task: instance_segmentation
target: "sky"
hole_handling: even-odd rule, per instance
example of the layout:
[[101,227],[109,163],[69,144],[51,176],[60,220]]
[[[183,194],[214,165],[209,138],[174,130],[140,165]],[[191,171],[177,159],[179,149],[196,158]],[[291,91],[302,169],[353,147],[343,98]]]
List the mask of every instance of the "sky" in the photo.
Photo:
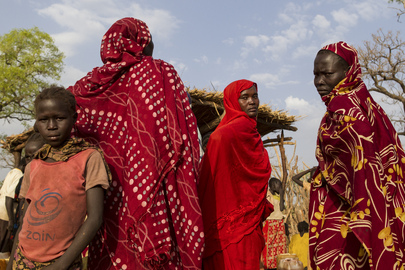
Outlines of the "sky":
[[[404,27],[404,23],[398,22],[396,15],[399,4],[389,4],[387,0],[325,0],[321,1],[309,0],[284,1],[268,0],[198,0],[35,0],[0,0],[0,36],[15,28],[29,28],[36,27],[52,36],[56,44],[66,57],[62,78],[58,83],[66,87],[72,85],[93,68],[102,65],[99,52],[102,36],[114,22],[123,17],[132,17],[144,20],[151,30],[155,47],[153,56],[157,59],[162,59],[174,65],[185,85],[201,89],[222,91],[231,82],[240,79],[248,79],[257,82],[261,104],[268,104],[272,109],[285,111],[301,118],[294,125],[299,129],[295,132],[285,131],[285,137],[292,137],[296,144],[296,154],[299,159],[299,167],[316,165],[315,150],[317,128],[326,109],[313,84],[313,61],[318,50],[324,45],[340,41],[344,41],[356,47],[361,47],[364,41],[372,40],[372,36],[380,29],[384,32],[391,31],[395,33]],[[0,133],[10,135],[21,133],[25,128],[19,123],[0,122]],[[287,157],[291,158],[293,154],[293,146],[286,145]],[[9,169],[0,169],[0,181],[4,178]],[[280,132],[267,134],[271,138],[275,138]],[[380,103],[387,111],[392,108]],[[272,158],[272,149],[268,149]]]

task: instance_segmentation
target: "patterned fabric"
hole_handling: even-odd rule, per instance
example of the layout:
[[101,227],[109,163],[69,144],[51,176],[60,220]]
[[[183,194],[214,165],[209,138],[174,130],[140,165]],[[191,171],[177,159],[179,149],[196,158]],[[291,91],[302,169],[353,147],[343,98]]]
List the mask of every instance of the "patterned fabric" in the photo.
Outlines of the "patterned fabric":
[[105,225],[102,232],[91,244],[89,250],[89,269],[172,269],[201,269],[201,257],[204,240],[204,235],[200,208],[197,193],[199,150],[196,119],[192,112],[183,83],[174,68],[169,63],[146,56],[141,52],[152,40],[146,23],[133,18],[125,18],[114,23],[104,36],[101,47],[103,66],[95,68],[73,86],[68,88],[76,97],[78,108],[77,135],[98,144],[104,152],[106,160],[111,169],[113,180],[111,187],[106,196],[104,217]]
[[262,252],[263,264],[266,268],[277,268],[277,255],[286,253],[286,237],[284,224],[284,220],[265,220],[263,228],[263,233],[265,240],[265,247]]
[[321,122],[318,134],[316,156],[319,166],[313,177],[310,198],[310,255],[312,268],[317,269],[403,269],[405,261],[404,257],[405,211],[405,192],[403,180],[403,174],[405,170],[405,154],[395,130],[382,108],[373,100],[361,78],[361,72],[356,50],[342,41],[322,48],[332,51],[345,59],[350,66],[347,76],[337,85],[329,95],[323,97],[327,110]]
[[[44,268],[55,263],[56,259],[43,263],[39,262],[35,262],[28,259],[23,255],[19,247],[17,247],[14,254],[14,257],[12,269],[27,270],[39,270]],[[72,264],[68,269],[69,270],[78,270],[82,269],[82,260],[80,255]]]
[[[272,205],[266,200],[267,184],[271,171],[269,158],[256,127],[256,119],[250,117],[241,110],[238,100],[242,91],[251,88],[255,83],[245,80],[240,80],[232,83],[224,89],[224,102],[226,113],[220,124],[210,136],[200,169],[201,175],[198,191],[203,214],[206,246],[204,253],[204,258],[211,256],[216,252],[220,252],[231,244],[238,245],[243,238],[261,226],[262,221],[272,212]],[[245,257],[237,258],[241,261],[250,255],[246,253]],[[254,256],[260,259],[260,251]]]

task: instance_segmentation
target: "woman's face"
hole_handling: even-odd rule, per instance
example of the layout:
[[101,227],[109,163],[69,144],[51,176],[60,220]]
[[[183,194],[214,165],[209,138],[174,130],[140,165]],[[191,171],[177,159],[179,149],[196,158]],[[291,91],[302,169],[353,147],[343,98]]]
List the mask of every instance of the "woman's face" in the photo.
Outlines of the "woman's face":
[[243,111],[250,117],[256,118],[254,117],[256,117],[258,113],[259,101],[257,90],[254,84],[253,86],[248,89],[242,91],[238,100],[240,106],[242,111]]
[[339,82],[345,78],[347,69],[343,66],[339,60],[339,56],[332,53],[321,53],[316,56],[314,63],[314,84],[317,90],[321,97],[322,97],[330,93]]

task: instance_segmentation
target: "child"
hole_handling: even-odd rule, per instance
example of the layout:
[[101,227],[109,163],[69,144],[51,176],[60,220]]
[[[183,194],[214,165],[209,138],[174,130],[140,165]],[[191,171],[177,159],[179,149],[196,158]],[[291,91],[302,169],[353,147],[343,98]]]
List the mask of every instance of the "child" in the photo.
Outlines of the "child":
[[22,163],[18,167],[14,168],[7,174],[2,186],[0,190],[0,259],[8,258],[10,254],[12,243],[10,236],[12,228],[12,224],[14,223],[13,206],[14,193],[19,180],[23,174],[22,169]]
[[308,263],[307,263],[309,248],[309,236],[308,232],[309,230],[309,226],[307,222],[305,221],[300,221],[297,226],[299,233],[294,235],[293,236],[289,245],[289,253],[292,253],[297,255],[299,259],[303,264],[304,267],[307,267]]
[[36,117],[35,127],[45,140],[47,144],[36,153],[33,160],[27,165],[20,193],[20,197],[25,197],[28,207],[26,207],[23,221],[19,235],[17,250],[14,254],[13,269],[81,269],[81,253],[92,239],[102,224],[103,218],[104,189],[108,189],[108,169],[105,165],[102,155],[96,149],[80,139],[70,137],[71,131],[76,121],[77,115],[75,108],[76,104],[74,96],[62,87],[53,86],[44,90],[36,97],[34,105]]
[[272,177],[268,183],[269,190],[267,198],[274,206],[274,210],[264,223],[263,230],[264,237],[266,242],[265,247],[262,252],[263,262],[266,269],[276,269],[277,265],[277,255],[282,254],[286,252],[286,235],[283,210],[284,210],[284,202],[282,188],[282,182],[278,178]]

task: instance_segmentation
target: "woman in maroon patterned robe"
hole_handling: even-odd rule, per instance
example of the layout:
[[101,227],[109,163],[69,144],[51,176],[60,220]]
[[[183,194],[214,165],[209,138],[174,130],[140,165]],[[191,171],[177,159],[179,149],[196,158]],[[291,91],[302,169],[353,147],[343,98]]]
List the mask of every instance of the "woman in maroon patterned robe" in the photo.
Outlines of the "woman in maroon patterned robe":
[[318,132],[316,155],[319,166],[313,177],[310,198],[310,260],[313,269],[404,269],[405,202],[404,176],[405,170],[405,155],[396,131],[382,108],[373,100],[361,78],[361,71],[356,50],[343,41],[325,46],[317,54],[314,64],[314,83],[327,108]]

